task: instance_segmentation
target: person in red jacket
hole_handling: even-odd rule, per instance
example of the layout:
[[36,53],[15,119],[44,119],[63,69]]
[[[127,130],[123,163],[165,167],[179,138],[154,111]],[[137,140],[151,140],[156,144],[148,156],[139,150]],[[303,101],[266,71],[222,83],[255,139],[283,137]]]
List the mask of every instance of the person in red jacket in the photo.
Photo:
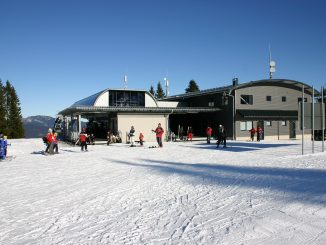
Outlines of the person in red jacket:
[[253,127],[249,130],[250,134],[251,141],[254,141],[254,139],[256,131],[254,127]]
[[139,138],[139,142],[142,147],[143,145],[144,135],[140,132]]
[[82,130],[82,131],[79,136],[79,141],[81,146],[81,150],[84,151],[84,147],[86,152],[87,150],[87,145],[86,141],[87,139],[87,135],[84,127]]
[[259,142],[263,137],[263,131],[261,127],[259,125],[257,128],[257,141]]
[[188,140],[192,141],[193,135],[193,131],[191,126],[188,126],[187,133],[187,140]]
[[209,125],[206,130],[207,139],[207,143],[210,144],[211,137],[212,133],[212,129]]
[[159,123],[157,128],[155,130],[151,130],[156,133],[156,136],[157,142],[159,146],[159,147],[163,147],[162,140],[162,136],[164,132],[164,130],[161,126],[161,123]]
[[52,132],[52,130],[53,129],[49,128],[48,133],[46,137],[47,143],[47,147],[45,151],[46,153],[53,154],[54,152],[54,136]]

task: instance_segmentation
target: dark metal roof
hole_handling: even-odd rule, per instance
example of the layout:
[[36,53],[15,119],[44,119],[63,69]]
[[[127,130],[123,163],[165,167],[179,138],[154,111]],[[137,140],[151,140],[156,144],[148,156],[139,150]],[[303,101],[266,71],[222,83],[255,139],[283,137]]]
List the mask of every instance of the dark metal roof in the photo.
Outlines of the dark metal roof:
[[243,119],[254,120],[297,120],[298,118],[298,111],[288,110],[237,110],[237,117],[239,117]]
[[105,107],[83,106],[77,106],[73,107],[74,106],[67,108],[64,110],[59,112],[58,114],[65,115],[77,114],[96,113],[120,112],[145,113],[189,113],[210,112],[216,112],[222,110],[219,108],[195,107],[179,107],[175,108],[171,107]]
[[114,89],[108,88],[106,89],[101,91],[97,93],[80,100],[74,103],[71,107],[82,106],[94,106],[96,101],[99,97],[99,96],[108,91],[128,91],[143,92],[151,96],[154,100],[155,102],[155,99],[148,91],[144,90],[125,89]]
[[[223,93],[223,92],[230,93],[234,90],[239,89],[246,87],[257,86],[276,86],[287,87],[299,90],[301,91],[303,85],[305,88],[305,92],[311,95],[312,94],[312,90],[313,88],[309,85],[298,81],[286,79],[263,79],[265,80],[260,80],[252,81],[240,84],[234,86],[232,85],[203,90],[196,92],[192,92],[176,95],[171,96],[161,99],[162,100],[179,100],[187,98],[196,97],[208,94]],[[319,91],[315,90],[315,96],[319,96]]]
[[103,90],[99,92],[90,96],[80,100],[76,102],[72,105],[72,107],[77,106],[93,106],[95,103],[97,99],[100,95],[106,91],[107,90]]
[[226,86],[215,88],[203,90],[195,92],[190,92],[182,94],[170,96],[165,98],[159,99],[160,100],[168,100],[166,101],[172,100],[170,101],[179,100],[185,98],[197,97],[200,96],[209,94],[222,93],[226,91],[227,92],[228,92],[233,88],[232,84],[231,86]]
[[[293,80],[285,79],[265,79],[267,80],[263,80],[251,81],[246,83],[240,84],[232,88],[232,90],[246,87],[259,86],[277,86],[290,88],[295,89],[299,91],[302,91],[303,86],[304,87],[305,93],[312,95],[313,87],[305,83]],[[314,89],[315,96],[319,96],[319,91],[318,91]]]

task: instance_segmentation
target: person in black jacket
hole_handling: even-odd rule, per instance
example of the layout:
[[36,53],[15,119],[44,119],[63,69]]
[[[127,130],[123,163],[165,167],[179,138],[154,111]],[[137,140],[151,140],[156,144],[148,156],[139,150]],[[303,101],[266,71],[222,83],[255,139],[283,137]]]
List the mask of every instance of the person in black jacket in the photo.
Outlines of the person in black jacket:
[[131,146],[130,144],[130,146],[133,147],[135,146],[134,141],[135,131],[134,126],[131,126],[131,128],[129,132],[129,137]]
[[217,147],[217,149],[222,142],[224,149],[226,146],[226,134],[225,127],[223,125],[219,125],[218,132],[218,136]]

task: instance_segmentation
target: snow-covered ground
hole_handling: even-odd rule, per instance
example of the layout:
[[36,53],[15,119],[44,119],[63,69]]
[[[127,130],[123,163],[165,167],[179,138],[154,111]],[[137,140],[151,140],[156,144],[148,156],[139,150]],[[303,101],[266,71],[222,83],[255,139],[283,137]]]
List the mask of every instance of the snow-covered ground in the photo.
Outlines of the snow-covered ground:
[[45,148],[41,139],[11,140],[8,154],[15,157],[0,163],[0,244],[274,244],[326,244],[326,153],[321,153],[321,143],[316,141],[316,154],[311,154],[310,142],[305,149],[306,155],[301,156],[301,141],[284,142],[229,142],[230,147],[223,149],[216,149],[214,144],[208,145],[203,141],[185,142],[169,142],[164,144],[164,148],[130,147],[124,144],[89,146],[89,152],[81,152],[80,148],[62,144],[58,155],[46,156],[39,153]]

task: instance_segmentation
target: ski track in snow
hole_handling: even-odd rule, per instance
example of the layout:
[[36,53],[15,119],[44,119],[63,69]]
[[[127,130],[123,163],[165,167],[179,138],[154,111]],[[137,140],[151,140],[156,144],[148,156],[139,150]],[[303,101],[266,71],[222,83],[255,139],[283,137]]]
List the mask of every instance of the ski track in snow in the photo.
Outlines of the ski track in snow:
[[326,244],[326,153],[320,153],[321,143],[316,141],[316,154],[310,154],[311,146],[307,144],[305,148],[306,155],[301,156],[301,146],[299,141],[263,142],[228,142],[229,147],[216,149],[215,144],[207,145],[203,141],[185,142],[166,142],[163,148],[129,147],[123,144],[89,146],[89,152],[81,152],[80,148],[64,144],[60,144],[60,154],[48,156],[42,155],[41,151],[45,148],[40,139],[10,140],[9,155],[16,156],[7,161],[0,162],[0,244],[274,244]]

